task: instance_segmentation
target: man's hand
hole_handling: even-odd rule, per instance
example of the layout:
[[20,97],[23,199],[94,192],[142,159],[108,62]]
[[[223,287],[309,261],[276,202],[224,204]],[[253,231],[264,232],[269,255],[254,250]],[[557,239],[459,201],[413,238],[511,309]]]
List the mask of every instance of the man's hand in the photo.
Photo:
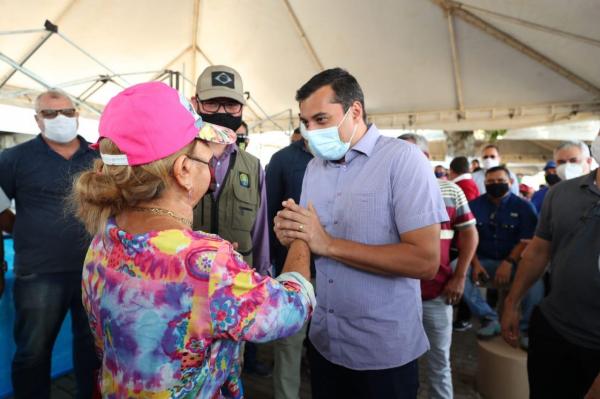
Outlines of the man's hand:
[[306,242],[314,255],[328,256],[330,246],[333,239],[325,230],[321,224],[316,211],[311,202],[309,202],[308,209],[303,208],[290,199],[283,202],[284,209],[279,211],[275,219],[275,232],[282,245],[288,244],[295,239],[300,239]]
[[584,399],[600,399],[600,372],[592,384],[592,385],[585,396]]
[[512,273],[512,264],[504,259],[500,264],[495,274],[495,278],[494,280],[496,285],[499,286],[507,285],[510,281]]
[[447,303],[451,305],[456,304],[459,302],[464,292],[465,278],[464,276],[460,276],[455,274],[447,283],[444,288],[443,293],[447,298]]
[[514,347],[518,347],[519,332],[519,324],[520,316],[518,308],[509,296],[505,301],[503,313],[501,319],[501,333],[505,341],[510,345]]
[[485,269],[483,268],[479,262],[473,262],[472,265],[472,278],[473,282],[475,285],[479,285],[480,283],[479,279],[479,275],[482,274],[486,277],[485,278],[489,280],[489,275]]

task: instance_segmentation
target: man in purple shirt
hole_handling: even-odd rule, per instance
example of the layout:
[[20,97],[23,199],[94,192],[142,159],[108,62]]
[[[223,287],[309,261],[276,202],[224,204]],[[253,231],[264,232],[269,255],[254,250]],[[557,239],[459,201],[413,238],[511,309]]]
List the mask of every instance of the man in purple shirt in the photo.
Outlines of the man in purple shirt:
[[308,243],[315,257],[318,303],[313,315],[309,333],[312,388],[313,398],[416,398],[418,385],[417,359],[428,350],[429,345],[423,328],[420,279],[433,279],[439,266],[440,250],[440,223],[448,219],[439,188],[426,158],[417,147],[403,141],[382,136],[374,125],[367,125],[362,90],[354,77],[344,70],[335,67],[317,74],[298,90],[296,98],[299,102],[302,134],[317,157],[309,163],[303,182],[300,206],[288,199],[275,219],[275,233],[284,246],[297,237]]
[[[238,244],[238,251],[244,256],[244,260],[263,275],[269,274],[270,264],[265,177],[264,171],[257,158],[242,150],[235,144],[228,145],[211,143],[214,156],[210,164],[214,182],[212,194],[205,196],[196,209],[194,215],[194,227],[211,233],[215,233],[228,240]],[[196,88],[196,96],[191,99],[196,111],[204,121],[229,128],[235,132],[242,124],[242,113],[245,102],[241,77],[233,68],[221,65],[207,67],[199,77]]]
[[[213,178],[212,193],[205,195],[194,211],[194,229],[217,234],[229,241],[237,244],[237,249],[247,263],[254,267],[259,273],[265,275],[270,273],[270,258],[266,192],[265,183],[265,173],[258,158],[245,151],[247,141],[241,140],[242,149],[236,144],[224,144],[210,143],[214,155],[210,165]],[[232,68],[222,65],[207,67],[198,78],[196,89],[196,95],[192,100],[194,107],[204,121],[216,124],[247,135],[247,127],[242,120],[242,114],[245,101],[242,80],[238,72]],[[257,345],[247,342],[244,355],[244,372],[265,376],[271,375],[270,367],[257,361]]]

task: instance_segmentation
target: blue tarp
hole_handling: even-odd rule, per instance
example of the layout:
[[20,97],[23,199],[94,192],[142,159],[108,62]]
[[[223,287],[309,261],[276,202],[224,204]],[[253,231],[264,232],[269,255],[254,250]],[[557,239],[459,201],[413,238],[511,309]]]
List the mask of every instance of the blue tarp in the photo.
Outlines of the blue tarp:
[[[12,293],[15,276],[13,272],[13,261],[14,255],[12,238],[4,240],[5,251],[5,255],[9,270],[5,277],[6,279],[6,285],[4,294],[0,300],[0,398],[4,398],[10,396],[12,392],[12,388],[10,375],[11,363],[15,348],[12,332],[15,314],[14,309]],[[64,322],[54,347],[52,359],[52,376],[56,377],[72,370],[72,344],[71,319],[69,314]]]

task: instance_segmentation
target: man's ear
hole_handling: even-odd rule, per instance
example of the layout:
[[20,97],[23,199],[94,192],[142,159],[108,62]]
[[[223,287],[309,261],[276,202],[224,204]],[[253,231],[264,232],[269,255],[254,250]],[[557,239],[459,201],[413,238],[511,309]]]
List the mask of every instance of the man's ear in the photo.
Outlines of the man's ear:
[[34,118],[41,132],[42,131],[44,130],[43,118],[40,115],[36,114],[35,113]]
[[359,101],[355,101],[352,105],[351,108],[352,108],[351,112],[354,119],[358,118],[362,120],[362,116],[364,112],[363,108],[362,110],[362,105]]

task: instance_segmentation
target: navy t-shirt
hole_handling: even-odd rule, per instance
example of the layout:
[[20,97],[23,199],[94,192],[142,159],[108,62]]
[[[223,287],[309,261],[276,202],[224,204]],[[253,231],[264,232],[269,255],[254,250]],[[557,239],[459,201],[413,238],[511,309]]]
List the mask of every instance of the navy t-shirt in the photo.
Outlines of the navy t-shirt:
[[89,143],[79,136],[80,147],[70,160],[64,158],[49,147],[40,134],[34,139],[5,150],[0,153],[0,186],[8,197],[15,200],[16,216],[13,232],[15,253],[15,272],[19,275],[73,271],[81,271],[90,239],[83,226],[75,217],[68,202],[74,177],[82,171],[90,167],[97,156],[97,152],[89,148]]
[[479,243],[476,254],[480,257],[501,260],[508,257],[513,248],[523,239],[529,239],[533,237],[537,222],[536,208],[529,202],[511,193],[503,198],[497,206],[491,201],[488,194],[484,194],[469,203],[471,210],[477,221],[477,228],[479,235]]

